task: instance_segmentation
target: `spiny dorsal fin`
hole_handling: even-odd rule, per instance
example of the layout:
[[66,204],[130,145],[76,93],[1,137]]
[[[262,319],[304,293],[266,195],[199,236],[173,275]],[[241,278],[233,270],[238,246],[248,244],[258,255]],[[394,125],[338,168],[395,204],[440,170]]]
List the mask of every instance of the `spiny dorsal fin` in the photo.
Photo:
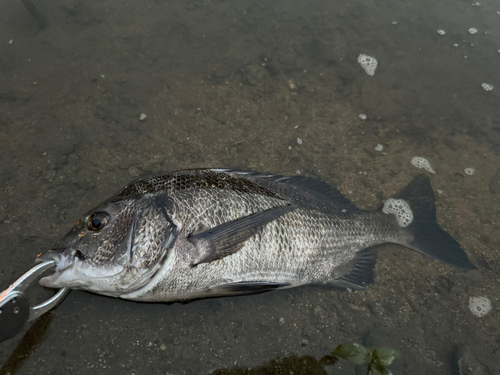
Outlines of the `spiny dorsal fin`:
[[301,176],[284,176],[243,171],[224,169],[218,169],[217,171],[228,173],[238,174],[257,181],[274,181],[293,186],[312,195],[317,199],[329,201],[339,208],[347,210],[351,212],[356,212],[361,211],[356,206],[337,189],[322,181],[312,178]]

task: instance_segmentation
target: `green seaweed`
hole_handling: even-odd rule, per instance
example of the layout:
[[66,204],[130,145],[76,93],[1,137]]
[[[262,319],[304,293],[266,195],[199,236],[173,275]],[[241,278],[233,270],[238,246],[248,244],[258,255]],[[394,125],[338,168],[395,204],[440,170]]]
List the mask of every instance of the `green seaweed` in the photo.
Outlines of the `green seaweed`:
[[400,352],[395,349],[385,347],[371,348],[355,343],[345,343],[340,345],[331,352],[332,355],[336,357],[348,360],[358,365],[368,364],[368,368],[367,375],[392,375],[392,372],[387,368],[396,358],[400,356]]

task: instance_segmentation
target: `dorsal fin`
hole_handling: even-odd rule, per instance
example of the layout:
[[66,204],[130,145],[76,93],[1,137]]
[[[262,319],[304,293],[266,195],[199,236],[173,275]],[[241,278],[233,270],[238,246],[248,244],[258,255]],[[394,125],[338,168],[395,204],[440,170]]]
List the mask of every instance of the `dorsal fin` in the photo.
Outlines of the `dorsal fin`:
[[340,205],[344,205],[349,206],[352,211],[358,211],[359,209],[347,198],[337,189],[323,181],[307,177],[301,176],[293,176],[289,177],[284,177],[278,180],[283,182],[297,187],[315,195],[320,196],[327,199],[332,201]]
[[347,198],[337,189],[323,181],[308,177],[300,176],[284,176],[260,173],[226,169],[219,169],[216,171],[238,174],[257,181],[262,181],[264,186],[268,186],[264,181],[272,181],[281,183],[295,187],[311,195],[316,199],[326,201],[333,204],[340,209],[345,209],[351,212],[359,212],[360,210]]

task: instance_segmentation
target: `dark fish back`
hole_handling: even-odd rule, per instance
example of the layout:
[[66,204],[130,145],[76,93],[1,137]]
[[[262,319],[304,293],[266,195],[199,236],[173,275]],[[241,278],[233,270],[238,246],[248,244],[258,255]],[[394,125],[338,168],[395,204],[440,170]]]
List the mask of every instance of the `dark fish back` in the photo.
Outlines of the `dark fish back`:
[[331,214],[340,214],[361,212],[358,208],[353,204],[337,189],[322,181],[300,176],[287,177],[276,175],[272,175],[234,170],[218,169],[192,169],[137,179],[125,187],[112,199],[115,202],[130,198],[135,198],[150,194],[166,193],[170,195],[186,190],[199,189],[210,189],[229,190],[243,194],[258,195],[283,200],[300,207]]
[[136,198],[149,194],[165,193],[172,195],[177,192],[189,189],[211,189],[215,188],[223,190],[229,190],[245,194],[255,194],[280,199],[284,199],[283,197],[257,182],[246,178],[247,177],[244,173],[231,173],[231,171],[206,169],[192,169],[167,173],[162,175],[156,175],[149,177],[139,178],[123,188],[113,199],[114,203],[125,199]]

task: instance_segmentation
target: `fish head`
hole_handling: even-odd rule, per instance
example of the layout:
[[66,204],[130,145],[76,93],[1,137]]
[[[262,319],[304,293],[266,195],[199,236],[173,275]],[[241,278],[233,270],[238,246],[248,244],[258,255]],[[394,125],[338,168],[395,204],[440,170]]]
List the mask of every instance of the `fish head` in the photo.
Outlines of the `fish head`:
[[54,260],[56,268],[53,274],[40,279],[40,285],[56,289],[64,287],[86,290],[100,294],[118,297],[123,293],[138,289],[147,283],[158,268],[167,251],[175,240],[175,226],[169,221],[163,208],[153,199],[125,199],[117,201],[109,200],[86,213],[64,237],[55,248],[40,256],[37,261]]

